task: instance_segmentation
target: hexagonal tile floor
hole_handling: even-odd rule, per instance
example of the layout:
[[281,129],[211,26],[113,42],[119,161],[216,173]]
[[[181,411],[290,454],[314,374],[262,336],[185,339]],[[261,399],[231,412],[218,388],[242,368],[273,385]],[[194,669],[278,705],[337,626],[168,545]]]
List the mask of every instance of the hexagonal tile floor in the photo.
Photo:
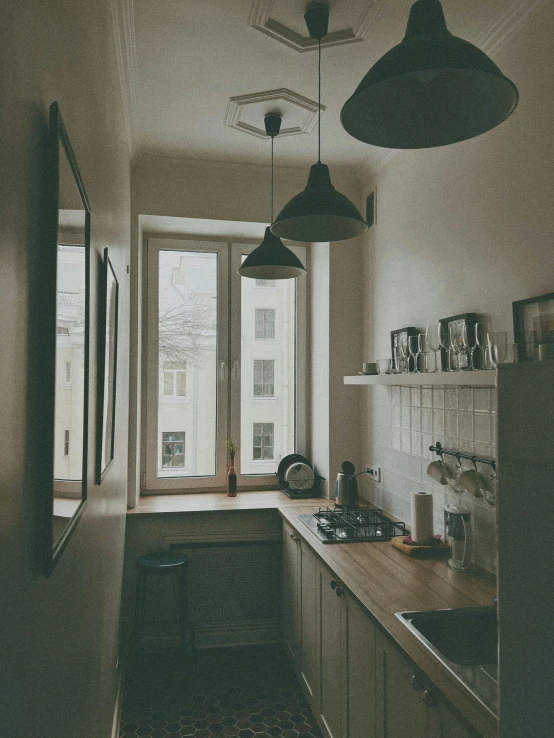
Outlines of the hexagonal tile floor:
[[180,738],[185,735],[194,738],[260,738],[264,736],[290,738],[320,738],[321,734],[292,669],[281,647],[277,645],[255,646],[199,650],[193,657],[176,652],[169,654],[136,654],[127,667],[121,722],[120,738]]

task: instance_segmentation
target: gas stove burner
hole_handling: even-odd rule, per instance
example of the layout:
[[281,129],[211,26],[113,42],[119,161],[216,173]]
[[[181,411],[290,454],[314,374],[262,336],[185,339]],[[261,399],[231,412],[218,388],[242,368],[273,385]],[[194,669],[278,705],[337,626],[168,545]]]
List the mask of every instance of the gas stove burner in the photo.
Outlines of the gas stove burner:
[[387,541],[398,535],[409,535],[403,522],[393,521],[383,513],[382,509],[374,509],[360,508],[348,509],[337,507],[320,508],[314,515],[302,514],[297,517],[324,543],[364,542]]

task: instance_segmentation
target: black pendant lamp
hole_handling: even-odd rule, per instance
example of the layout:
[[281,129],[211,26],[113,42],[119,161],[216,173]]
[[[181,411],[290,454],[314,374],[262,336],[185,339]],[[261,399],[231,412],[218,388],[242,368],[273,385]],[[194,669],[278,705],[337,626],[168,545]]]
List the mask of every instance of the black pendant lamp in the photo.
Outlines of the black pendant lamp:
[[417,0],[411,8],[406,34],[402,42],[385,54],[369,71],[342,109],[341,122],[346,131],[356,139],[378,146],[399,149],[415,149],[442,146],[473,138],[495,127],[508,118],[517,106],[519,97],[515,84],[505,76],[489,57],[474,45],[449,33],[440,0]]
[[310,36],[318,41],[318,162],[311,167],[306,188],[290,200],[281,211],[271,227],[272,233],[280,237],[295,241],[308,242],[331,242],[354,238],[367,230],[367,224],[353,203],[333,187],[328,167],[320,162],[321,141],[320,111],[321,89],[321,39],[327,34],[329,11],[328,5],[316,4],[309,7],[304,16]]
[[[258,279],[287,279],[300,277],[306,274],[306,270],[296,255],[282,243],[281,239],[274,235],[267,226],[262,243],[248,255],[238,270],[239,274],[243,277]],[[280,133],[281,119],[280,114],[267,114],[264,119],[266,134],[271,137],[272,150],[271,159],[271,221],[273,221],[274,177],[274,137]]]

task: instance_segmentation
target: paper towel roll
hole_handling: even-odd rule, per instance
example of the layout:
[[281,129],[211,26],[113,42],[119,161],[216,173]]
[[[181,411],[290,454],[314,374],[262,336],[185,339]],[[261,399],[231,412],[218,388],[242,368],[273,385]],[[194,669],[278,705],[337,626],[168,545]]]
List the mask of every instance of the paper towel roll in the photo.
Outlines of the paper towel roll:
[[422,544],[428,543],[433,537],[433,497],[431,493],[419,491],[411,492],[412,505],[411,530],[412,541]]

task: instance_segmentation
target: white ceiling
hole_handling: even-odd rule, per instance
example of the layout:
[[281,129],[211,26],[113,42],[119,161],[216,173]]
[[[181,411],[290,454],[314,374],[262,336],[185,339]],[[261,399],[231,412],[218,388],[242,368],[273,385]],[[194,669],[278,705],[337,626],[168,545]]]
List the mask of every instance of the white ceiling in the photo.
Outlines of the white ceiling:
[[[270,155],[269,142],[223,125],[229,98],[283,87],[317,101],[317,55],[312,50],[302,54],[247,24],[251,0],[133,0],[129,18],[134,25],[134,44],[127,44],[126,54],[137,55],[129,63],[133,78],[129,81],[134,90],[130,115],[137,153],[188,158],[257,163],[268,163]],[[350,25],[356,19],[351,7],[375,2],[383,6],[365,40],[323,49],[322,64],[323,83],[322,102],[327,108],[322,118],[322,161],[331,165],[340,164],[363,169],[378,167],[391,151],[362,144],[349,136],[340,125],[340,108],[376,60],[403,37],[412,0],[334,0],[331,5],[331,30],[338,30],[337,18]],[[529,0],[442,0],[446,19],[451,32],[475,43],[491,53],[507,38]],[[275,149],[277,165],[309,165],[317,158],[317,130],[316,126],[310,133],[276,139]],[[298,33],[305,34],[302,17],[306,6],[305,0],[273,0],[270,16]]]

